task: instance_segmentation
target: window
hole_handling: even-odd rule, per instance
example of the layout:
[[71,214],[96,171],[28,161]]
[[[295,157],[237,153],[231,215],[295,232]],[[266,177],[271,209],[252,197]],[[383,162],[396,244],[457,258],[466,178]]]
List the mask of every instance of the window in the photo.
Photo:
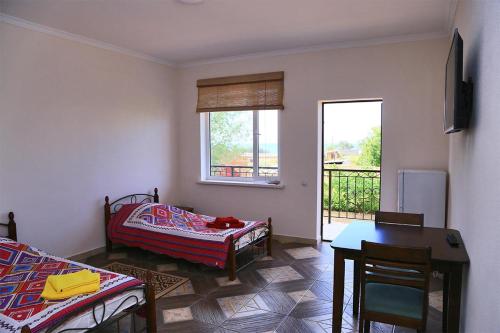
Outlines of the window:
[[284,72],[265,73],[241,75],[197,80],[198,96],[196,112],[201,114],[202,128],[202,180],[220,180],[227,181],[257,183],[249,186],[268,186],[261,183],[278,185],[279,169],[279,115],[284,108],[283,102],[284,82]]
[[266,182],[277,181],[279,174],[279,145],[278,134],[279,110],[260,110],[258,111],[237,111],[209,112],[205,113],[206,131],[206,179],[217,180],[256,181]]

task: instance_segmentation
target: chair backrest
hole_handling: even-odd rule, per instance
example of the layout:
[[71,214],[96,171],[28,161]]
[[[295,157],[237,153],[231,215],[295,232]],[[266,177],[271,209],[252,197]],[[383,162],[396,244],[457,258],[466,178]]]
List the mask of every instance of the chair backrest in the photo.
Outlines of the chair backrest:
[[395,212],[390,212],[377,211],[375,214],[375,222],[378,223],[391,224],[404,225],[408,225],[422,227],[424,226],[424,214],[405,213]]
[[423,248],[404,247],[387,245],[362,241],[361,270],[361,290],[362,312],[364,308],[365,287],[367,283],[378,283],[415,288],[422,290],[424,294],[424,301],[422,305],[422,314],[423,322],[426,323],[428,303],[429,282],[431,270],[431,247]]
[[428,287],[429,278],[431,269],[431,248],[402,247],[362,241],[362,249],[361,272],[364,276],[366,282],[374,282],[398,285],[412,287],[424,290]]

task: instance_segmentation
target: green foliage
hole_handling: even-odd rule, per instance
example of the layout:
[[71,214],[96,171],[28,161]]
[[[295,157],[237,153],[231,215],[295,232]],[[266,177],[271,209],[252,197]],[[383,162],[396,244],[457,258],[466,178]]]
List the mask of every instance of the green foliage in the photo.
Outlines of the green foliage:
[[[375,171],[368,172],[350,171],[346,171],[333,167],[334,171],[331,171],[331,185],[328,171],[325,170],[323,184],[323,209],[330,209],[336,211],[373,213],[379,209],[380,199],[380,173]],[[381,131],[380,127],[376,127],[371,130],[371,134],[360,143],[361,152],[359,157],[353,161],[355,165],[367,168],[380,167],[381,155]]]
[[210,131],[211,157],[212,163],[218,165],[224,165],[229,164],[249,149],[245,147],[245,138],[252,138],[252,121],[249,124],[247,112],[216,112],[210,114]]
[[351,143],[347,141],[340,141],[336,146],[337,149],[342,150],[350,150],[354,148],[354,145]]
[[354,144],[347,141],[340,141],[340,142],[333,144],[335,143],[329,143],[325,144],[325,151],[336,150],[350,150],[355,148],[355,146]]
[[[380,197],[380,180],[379,173],[375,172],[363,173],[337,170],[331,172],[331,188],[329,185],[328,171],[325,171],[323,185],[323,209],[328,210],[329,208],[334,211],[355,212],[373,213],[379,209]],[[329,189],[331,189],[331,193],[329,197]],[[329,198],[331,201],[329,204]]]
[[361,153],[357,162],[359,166],[374,167],[380,167],[381,163],[381,127],[376,127],[371,130],[370,135],[361,142]]

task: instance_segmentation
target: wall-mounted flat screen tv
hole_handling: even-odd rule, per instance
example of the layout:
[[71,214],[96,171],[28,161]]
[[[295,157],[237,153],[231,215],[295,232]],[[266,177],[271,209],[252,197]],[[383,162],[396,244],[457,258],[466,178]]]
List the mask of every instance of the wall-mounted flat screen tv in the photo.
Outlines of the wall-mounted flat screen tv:
[[471,85],[463,81],[463,41],[457,29],[455,29],[446,65],[445,107],[444,114],[444,129],[445,133],[451,133],[460,131],[468,127],[470,109],[471,93]]

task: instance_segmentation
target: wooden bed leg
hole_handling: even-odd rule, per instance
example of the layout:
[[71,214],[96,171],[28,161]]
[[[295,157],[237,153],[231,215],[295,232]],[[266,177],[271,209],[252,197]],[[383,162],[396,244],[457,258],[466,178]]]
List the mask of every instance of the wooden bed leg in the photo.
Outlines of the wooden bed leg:
[[233,235],[229,235],[229,243],[228,263],[227,261],[228,269],[228,277],[230,281],[234,281],[236,278],[236,257],[234,239]]
[[9,212],[8,216],[9,220],[8,225],[8,237],[11,239],[15,241],[17,241],[17,229],[16,224],[14,220],[14,214],[13,212]]
[[156,313],[155,294],[155,290],[153,285],[151,282],[152,276],[151,271],[148,271],[147,276],[145,295],[146,297],[146,317],[147,333],[156,333],[157,329],[156,322]]
[[268,219],[268,227],[269,233],[268,231],[267,246],[267,256],[272,256],[272,237],[273,233],[272,224],[272,219],[270,216]]
[[107,195],[105,198],[104,212],[105,218],[105,227],[106,247],[106,251],[111,253],[112,249],[112,243],[109,237],[108,236],[108,225],[110,221],[111,217],[111,208],[109,202],[109,198]]
[[154,193],[153,200],[154,198],[154,203],[159,203],[159,201],[158,188],[154,188]]
[[31,331],[30,327],[26,325],[27,326],[23,326],[21,330],[21,333],[31,333]]

